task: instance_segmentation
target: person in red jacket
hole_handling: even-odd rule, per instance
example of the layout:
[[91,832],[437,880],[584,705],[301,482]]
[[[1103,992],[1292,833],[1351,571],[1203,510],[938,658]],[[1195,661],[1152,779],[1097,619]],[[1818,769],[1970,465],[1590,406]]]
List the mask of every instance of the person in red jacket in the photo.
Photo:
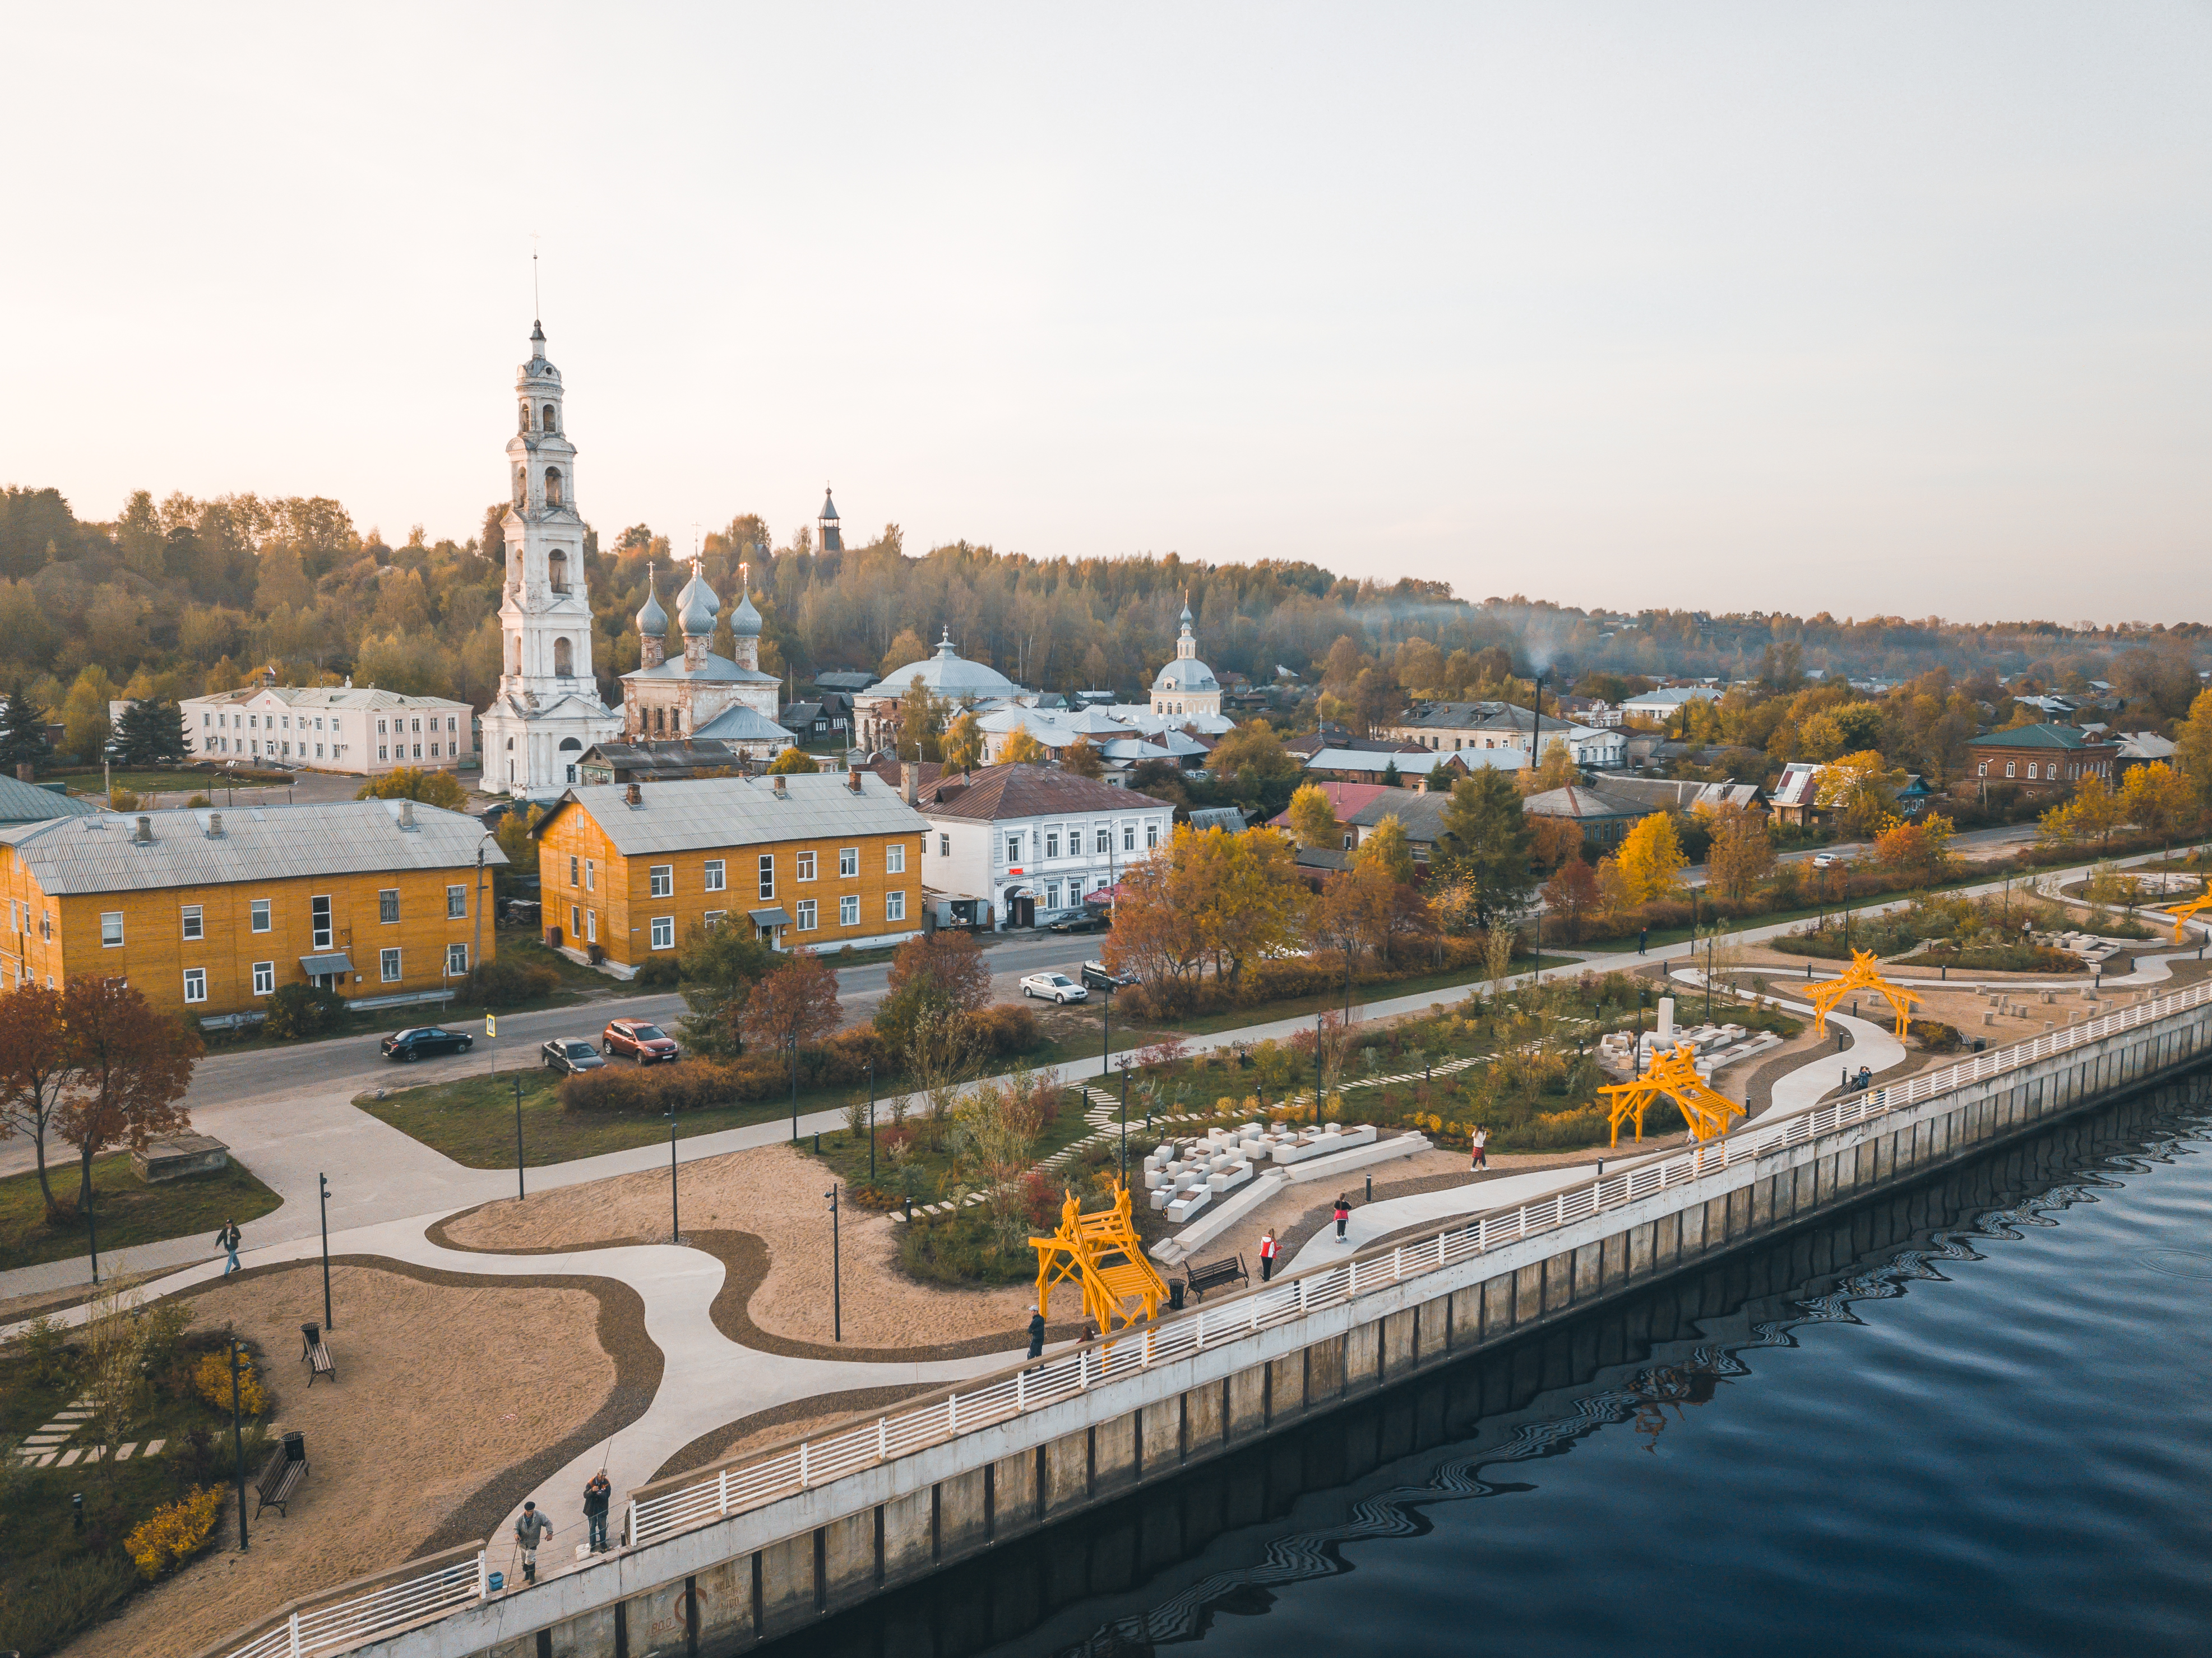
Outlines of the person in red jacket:
[[1260,1248],[1260,1254],[1263,1284],[1271,1280],[1278,1248],[1276,1236],[1271,1228],[1263,1236]]
[[1334,1204],[1334,1215],[1338,1241],[1346,1241],[1346,1228],[1351,1212],[1347,1198],[1340,1193]]

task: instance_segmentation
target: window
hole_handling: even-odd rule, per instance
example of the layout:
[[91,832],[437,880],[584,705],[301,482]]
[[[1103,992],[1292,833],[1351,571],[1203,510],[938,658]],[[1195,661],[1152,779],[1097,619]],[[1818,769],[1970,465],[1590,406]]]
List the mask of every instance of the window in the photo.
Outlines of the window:
[[569,859],[569,878],[571,886],[574,887],[580,884],[580,860],[578,857],[572,855]]
[[446,961],[446,975],[451,977],[465,977],[469,971],[469,945],[462,943],[454,943],[447,945]]
[[584,887],[586,891],[595,890],[596,881],[596,866],[595,860],[586,859],[584,862]]
[[1100,825],[1096,831],[1095,853],[1101,854],[1109,854],[1111,851],[1111,828],[1107,825]]
[[399,890],[379,890],[379,913],[380,924],[397,924],[399,920]]
[[1122,827],[1122,851],[1133,853],[1135,849],[1135,825],[1125,823]]
[[558,468],[548,467],[544,474],[545,495],[547,503],[551,506],[562,505],[562,478]]
[[1009,833],[1006,838],[1007,865],[1018,865],[1021,860],[1022,835],[1018,833]]
[[664,898],[672,895],[672,865],[649,866],[649,896],[655,898]]
[[817,853],[807,851],[796,854],[796,880],[802,882],[811,882],[817,878]]
[[886,895],[886,920],[895,922],[905,920],[906,906],[906,892],[902,890],[894,890]]
[[816,930],[817,926],[817,903],[814,899],[800,900],[796,906],[797,917],[796,925],[797,930],[803,932]]
[[205,969],[198,968],[185,969],[184,975],[184,999],[187,1004],[204,1002],[207,999]]
[[587,943],[597,942],[597,911],[592,911],[586,914],[586,939]]
[[196,940],[204,938],[203,908],[198,904],[182,907],[182,937],[187,940]]
[[576,906],[571,905],[569,911],[569,922],[568,933],[572,939],[580,934],[582,928],[581,912]]
[[860,900],[856,895],[847,895],[840,898],[840,926],[851,926],[858,925],[860,919]]
[[1156,848],[1158,843],[1158,825],[1157,820],[1147,820],[1146,826],[1146,844],[1148,850]]
[[333,941],[331,900],[327,895],[311,898],[312,946],[315,950],[329,950]]
[[465,919],[467,913],[467,887],[460,884],[450,884],[446,888],[447,919]]
[[554,652],[554,670],[556,677],[573,677],[573,647],[569,640],[565,636],[556,639]]
[[1061,888],[1060,882],[1047,883],[1044,891],[1044,908],[1048,910],[1057,910],[1062,907],[1060,900]]
[[773,899],[775,896],[774,856],[763,853],[758,859],[758,896],[763,900]]
[[949,834],[939,834],[939,856],[949,856],[951,849]]
[[273,994],[275,987],[275,965],[273,962],[256,962],[252,965],[252,988],[254,995],[264,996]]
[[418,759],[422,758],[422,745],[417,742],[412,745],[412,757]]
[[888,873],[902,873],[905,869],[905,848],[902,841],[888,844],[885,852],[885,867]]
[[121,912],[102,913],[100,919],[101,941],[103,947],[121,947],[124,943],[124,917]]
[[388,983],[399,981],[401,975],[401,950],[398,948],[384,948],[380,950],[380,975],[382,981]]
[[377,757],[380,762],[389,760],[388,745],[379,744]]
[[725,860],[718,859],[706,860],[703,868],[703,890],[711,892],[724,890],[726,884],[725,874]]
[[1055,859],[1060,856],[1060,834],[1057,829],[1045,831],[1044,838],[1044,848],[1042,855],[1046,859]]
[[386,720],[380,718],[376,723],[376,731],[380,736],[387,734],[387,723]]
[[842,847],[839,852],[839,873],[842,879],[857,878],[859,860],[858,847]]
[[656,950],[673,949],[674,945],[674,918],[671,916],[653,917],[650,921],[650,947]]
[[726,917],[726,912],[720,910],[709,910],[703,913],[702,924],[706,929],[710,931],[720,926]]
[[2014,776],[2015,762],[2012,761],[2006,761],[2005,774],[2008,778]]

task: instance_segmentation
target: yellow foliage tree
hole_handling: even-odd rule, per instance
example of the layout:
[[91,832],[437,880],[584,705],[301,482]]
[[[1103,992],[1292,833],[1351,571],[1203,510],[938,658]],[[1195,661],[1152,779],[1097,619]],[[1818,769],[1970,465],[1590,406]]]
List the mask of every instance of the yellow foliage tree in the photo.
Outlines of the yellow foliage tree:
[[1865,749],[1835,759],[1820,770],[1814,804],[1832,812],[1838,823],[1857,835],[1875,833],[1885,819],[1894,813],[1896,791],[1904,784],[1903,771],[1890,768],[1880,752]]
[[981,763],[984,746],[979,718],[972,709],[963,712],[950,723],[941,740],[941,750],[946,767],[951,770],[970,772]]
[[1301,847],[1336,850],[1341,847],[1344,835],[1326,789],[1310,783],[1297,789],[1288,807],[1289,828],[1292,839]]
[[2045,812],[2039,821],[2039,831],[2045,838],[2066,844],[2092,838],[2107,843],[2116,829],[2129,818],[2122,792],[2112,789],[2101,775],[2094,774],[2081,780],[2069,799]]
[[768,768],[771,774],[817,774],[822,768],[814,758],[795,745],[783,750]]
[[1564,739],[1552,738],[1546,744],[1540,764],[1528,775],[1528,790],[1531,793],[1541,793],[1579,784],[1581,780],[1581,771]]
[[[193,1375],[195,1389],[204,1400],[222,1412],[230,1411],[233,1395],[230,1362],[227,1349],[204,1354]],[[256,1374],[251,1357],[241,1351],[239,1357],[238,1400],[242,1414],[257,1418],[265,1411],[269,1401]]]
[[2175,834],[2197,820],[2203,810],[2198,793],[2190,779],[2161,762],[2130,768],[2123,783],[2120,807],[2126,819],[2147,833],[2170,842]]
[[1049,756],[1043,744],[1025,729],[1016,729],[1000,748],[999,757],[1000,763],[1025,763],[1040,764],[1048,762]]
[[1644,817],[1626,834],[1614,858],[1622,887],[1631,904],[1639,904],[1668,896],[1676,890],[1680,872],[1689,862],[1682,852],[1671,813],[1662,811]]
[[1395,884],[1409,884],[1416,878],[1416,870],[1406,830],[1398,817],[1394,814],[1387,816],[1363,839],[1355,855],[1355,861],[1362,865],[1371,865],[1382,870]]
[[1717,895],[1731,899],[1747,897],[1753,884],[1773,865],[1774,857],[1769,826],[1764,814],[1733,803],[1711,812],[1711,841],[1707,863],[1710,885]]

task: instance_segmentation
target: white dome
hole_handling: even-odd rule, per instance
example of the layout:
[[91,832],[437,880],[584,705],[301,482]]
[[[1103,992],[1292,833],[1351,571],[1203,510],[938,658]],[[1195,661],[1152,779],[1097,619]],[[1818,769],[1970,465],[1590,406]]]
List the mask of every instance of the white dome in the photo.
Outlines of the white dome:
[[893,670],[862,695],[867,697],[896,697],[903,695],[917,675],[934,695],[953,700],[976,701],[1018,695],[1019,688],[996,670],[957,656],[947,629],[932,657]]

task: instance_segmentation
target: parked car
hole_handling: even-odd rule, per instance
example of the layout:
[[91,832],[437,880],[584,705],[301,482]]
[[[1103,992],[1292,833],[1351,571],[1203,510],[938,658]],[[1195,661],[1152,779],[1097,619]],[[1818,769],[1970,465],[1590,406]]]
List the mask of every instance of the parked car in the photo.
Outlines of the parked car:
[[605,1066],[607,1060],[589,1042],[574,1039],[555,1039],[543,1044],[540,1055],[546,1068],[569,1074]]
[[413,1061],[429,1054],[469,1052],[474,1044],[472,1034],[449,1030],[438,1026],[406,1029],[383,1038],[380,1046],[385,1057],[392,1061]]
[[1109,916],[1103,911],[1087,910],[1047,924],[1047,931],[1064,934],[1076,934],[1093,932],[1109,929],[1111,924]]
[[635,1059],[639,1065],[676,1060],[680,1055],[679,1045],[653,1023],[641,1019],[618,1019],[610,1022],[602,1035],[602,1050],[608,1060],[622,1054]]
[[1812,868],[1823,870],[1841,865],[1844,861],[1841,854],[1831,852],[1821,852],[1814,854],[1811,860]]
[[1057,1005],[1087,1000],[1088,992],[1084,986],[1060,973],[1042,973],[1025,976],[1019,982],[1024,998],[1041,998],[1052,1000]]
[[1085,962],[1080,970],[1083,983],[1086,986],[1108,990],[1134,986],[1140,981],[1136,975],[1117,975],[1107,968],[1101,961]]

